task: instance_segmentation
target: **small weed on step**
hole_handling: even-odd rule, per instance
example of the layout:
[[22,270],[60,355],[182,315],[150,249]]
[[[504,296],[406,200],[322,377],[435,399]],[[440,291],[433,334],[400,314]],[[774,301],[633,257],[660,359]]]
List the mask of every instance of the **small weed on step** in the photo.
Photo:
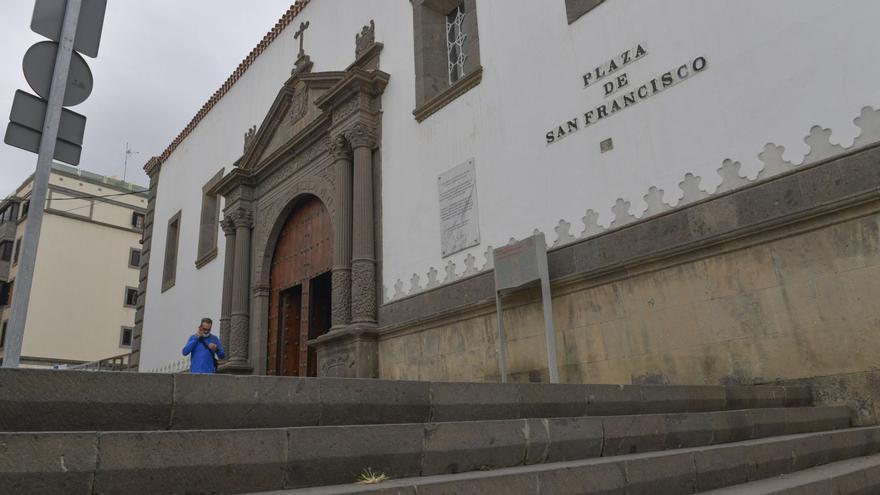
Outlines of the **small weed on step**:
[[390,479],[391,478],[381,471],[375,471],[368,467],[362,471],[360,475],[358,475],[357,479],[357,483],[362,484],[376,484]]

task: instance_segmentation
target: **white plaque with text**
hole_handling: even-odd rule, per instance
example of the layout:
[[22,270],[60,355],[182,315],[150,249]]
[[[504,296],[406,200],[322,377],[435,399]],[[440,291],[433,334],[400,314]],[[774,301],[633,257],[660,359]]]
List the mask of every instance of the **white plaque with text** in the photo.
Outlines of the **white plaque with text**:
[[478,219],[476,183],[474,160],[470,160],[440,175],[438,179],[442,255],[445,257],[480,243]]

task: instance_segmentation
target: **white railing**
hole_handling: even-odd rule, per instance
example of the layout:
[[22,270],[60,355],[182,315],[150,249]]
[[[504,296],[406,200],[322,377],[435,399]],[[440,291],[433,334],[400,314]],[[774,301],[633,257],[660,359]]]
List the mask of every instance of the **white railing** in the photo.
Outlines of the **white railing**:
[[190,358],[191,357],[187,356],[180,359],[152,369],[147,371],[153,373],[179,373],[184,372],[189,370],[190,366]]
[[131,353],[119,355],[95,361],[67,367],[63,369],[73,370],[96,371],[128,371],[130,367],[130,361]]
[[[63,369],[71,370],[90,371],[130,371],[130,353],[72,366],[63,367]],[[180,359],[146,371],[153,373],[179,373],[188,371],[190,367],[190,357],[187,356]]]

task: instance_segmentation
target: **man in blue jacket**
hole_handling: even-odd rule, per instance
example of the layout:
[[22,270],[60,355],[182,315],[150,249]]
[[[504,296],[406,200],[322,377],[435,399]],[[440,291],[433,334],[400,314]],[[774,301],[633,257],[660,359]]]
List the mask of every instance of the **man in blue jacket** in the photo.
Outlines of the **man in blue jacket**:
[[216,368],[215,353],[217,358],[225,358],[225,352],[218,337],[211,334],[212,320],[209,318],[203,318],[194,335],[190,336],[182,352],[184,356],[191,355],[191,362],[190,373],[216,373]]

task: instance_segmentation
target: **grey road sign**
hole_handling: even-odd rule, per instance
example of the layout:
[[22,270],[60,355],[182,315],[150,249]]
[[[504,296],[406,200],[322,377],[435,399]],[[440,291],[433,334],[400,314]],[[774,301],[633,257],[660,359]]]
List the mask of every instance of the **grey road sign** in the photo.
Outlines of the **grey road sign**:
[[[18,89],[15,94],[10,117],[10,121],[41,133],[44,126],[47,107],[47,101]],[[58,139],[76,145],[82,145],[86,121],[85,116],[67,109],[62,109],[58,132]]]
[[[8,125],[4,139],[4,143],[35,153],[39,153],[40,142],[42,133],[18,124],[11,122]],[[72,165],[78,165],[80,160],[81,150],[81,146],[57,139],[53,155],[54,159]]]
[[[23,60],[23,69],[25,78],[33,90],[44,99],[48,99],[53,76],[58,47],[58,42],[44,41],[35,44],[28,49]],[[84,59],[78,54],[74,52],[71,58],[70,68],[63,102],[63,106],[74,106],[86,100],[92,91],[93,79],[91,71]]]
[[[74,50],[90,57],[97,57],[106,7],[106,0],[83,0],[75,35]],[[36,0],[31,25],[33,31],[46,37],[53,41],[59,41],[61,33],[66,5],[66,0]]]

